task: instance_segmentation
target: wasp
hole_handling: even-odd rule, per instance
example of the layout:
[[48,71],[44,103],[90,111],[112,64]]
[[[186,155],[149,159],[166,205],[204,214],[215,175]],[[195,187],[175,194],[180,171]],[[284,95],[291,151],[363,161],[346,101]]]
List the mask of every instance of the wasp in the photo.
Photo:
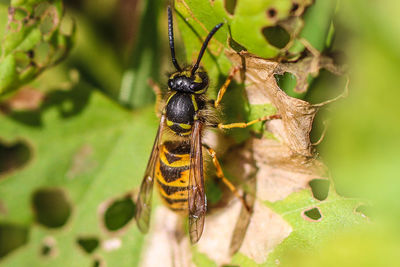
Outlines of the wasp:
[[[168,33],[172,62],[176,70],[168,79],[168,91],[165,97],[165,104],[162,110],[159,126],[137,200],[136,222],[139,228],[144,233],[148,232],[150,219],[152,195],[154,181],[156,181],[162,200],[171,210],[188,216],[190,243],[196,243],[202,235],[207,207],[204,182],[203,149],[209,153],[216,168],[216,176],[221,179],[236,196],[246,205],[243,197],[224,175],[214,150],[202,142],[202,134],[207,127],[213,127],[222,129],[243,128],[258,122],[278,117],[273,115],[261,118],[245,123],[222,124],[213,121],[212,111],[216,111],[229,84],[238,68],[234,68],[221,88],[215,101],[208,99],[206,95],[209,83],[209,78],[207,74],[200,66],[200,62],[213,35],[222,27],[224,23],[219,23],[209,32],[202,45],[197,60],[193,66],[181,68],[175,57],[172,12],[168,6]],[[164,141],[164,134],[168,130],[174,137]]]

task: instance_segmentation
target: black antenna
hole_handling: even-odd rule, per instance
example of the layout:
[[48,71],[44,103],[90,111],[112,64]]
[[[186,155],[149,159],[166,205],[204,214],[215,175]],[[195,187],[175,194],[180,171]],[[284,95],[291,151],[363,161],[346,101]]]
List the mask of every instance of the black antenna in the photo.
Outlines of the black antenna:
[[224,23],[219,23],[221,24],[216,25],[210,32],[206,38],[203,44],[199,53],[198,59],[197,60],[191,71],[191,75],[195,75],[194,74],[199,67],[199,64],[205,51],[210,40],[213,36],[223,24]]
[[173,21],[172,14],[170,6],[168,6],[168,31],[169,43],[171,51],[172,62],[175,67],[178,71],[182,71],[182,70],[177,61],[175,57],[174,41],[173,30]]

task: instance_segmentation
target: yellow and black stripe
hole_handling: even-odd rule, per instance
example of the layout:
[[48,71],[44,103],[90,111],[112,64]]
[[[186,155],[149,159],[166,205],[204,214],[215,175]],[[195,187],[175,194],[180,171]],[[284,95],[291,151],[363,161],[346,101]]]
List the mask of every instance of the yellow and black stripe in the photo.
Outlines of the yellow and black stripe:
[[155,167],[155,174],[160,194],[164,202],[171,210],[179,212],[187,212],[188,208],[188,188],[189,182],[190,160],[190,147],[189,143],[174,141],[166,141],[161,147],[159,158]]
[[187,123],[176,123],[167,119],[166,124],[167,122],[167,125],[172,131],[181,136],[187,136],[191,134],[191,131],[192,125]]

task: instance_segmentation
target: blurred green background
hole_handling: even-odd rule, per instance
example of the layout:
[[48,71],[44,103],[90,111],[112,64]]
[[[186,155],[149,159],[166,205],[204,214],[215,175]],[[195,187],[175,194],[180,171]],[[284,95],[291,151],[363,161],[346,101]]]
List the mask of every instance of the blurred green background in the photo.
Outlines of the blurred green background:
[[[99,266],[103,260],[111,266],[135,266],[139,264],[144,237],[132,224],[135,207],[128,190],[139,186],[157,127],[157,119],[154,113],[154,95],[148,83],[148,79],[164,85],[167,72],[173,71],[167,44],[166,11],[167,2],[159,0],[143,1],[127,0],[11,1],[11,5],[16,7],[15,18],[24,19],[27,10],[35,14],[28,18],[31,22],[24,32],[14,35],[6,31],[10,0],[0,2],[0,33],[2,37],[0,63],[0,174],[0,266],[72,266]],[[231,27],[223,28],[214,38],[225,45],[228,35],[232,34],[231,47],[239,50],[243,47],[260,56],[268,58],[295,58],[303,53],[305,47],[296,40],[286,54],[281,53],[289,39],[285,30],[277,27],[266,28],[264,33],[248,31],[247,27],[270,25],[287,18],[296,3],[311,5],[301,17],[305,26],[299,35],[320,51],[330,55],[347,65],[350,81],[348,97],[323,108],[317,117],[311,139],[315,141],[321,133],[322,122],[328,121],[327,133],[317,152],[328,168],[338,195],[366,203],[359,210],[368,217],[368,223],[355,223],[349,230],[325,237],[317,247],[305,243],[285,249],[280,263],[285,266],[399,266],[400,236],[400,156],[399,90],[400,78],[400,2],[392,0],[372,1],[256,1],[249,3],[243,0],[229,1],[177,1],[175,18],[179,28],[175,27],[177,58],[190,62],[200,45],[196,34],[201,27],[192,21],[185,22],[184,4],[189,5],[198,17],[209,17],[203,23],[208,30],[222,19]],[[279,84],[289,95],[317,103],[339,94],[343,89],[343,80],[324,71],[313,79],[309,91],[302,93],[293,91],[293,76],[282,77]],[[216,57],[206,53],[203,63],[216,87],[222,83],[231,66],[223,53]],[[102,245],[114,235],[119,235],[123,245],[117,250],[108,251]],[[250,116],[251,108],[242,103],[243,117]],[[240,266],[256,266],[255,261],[241,261]],[[43,10],[48,10],[53,22],[43,14]],[[56,30],[51,27],[58,20],[62,21]],[[216,50],[217,44],[210,44],[210,49]],[[215,89],[210,89],[210,96],[215,95]],[[38,10],[37,3],[46,4]],[[82,253],[75,253],[80,246]],[[269,266],[278,263],[265,262]],[[211,9],[215,16],[208,15]]]

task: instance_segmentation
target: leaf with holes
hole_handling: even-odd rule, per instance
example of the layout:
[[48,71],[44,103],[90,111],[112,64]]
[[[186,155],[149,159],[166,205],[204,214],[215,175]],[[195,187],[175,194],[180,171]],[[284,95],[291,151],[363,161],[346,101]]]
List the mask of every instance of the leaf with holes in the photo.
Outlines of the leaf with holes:
[[[209,1],[193,0],[189,1],[176,0],[176,15],[185,45],[188,62],[194,62],[202,42],[209,31],[217,24],[221,22],[226,23],[219,31],[209,45],[209,53],[206,53],[202,61],[209,73],[212,81],[216,81],[220,84],[221,73],[228,74],[231,64],[224,54],[231,48],[237,52],[244,51],[265,58],[280,58],[292,61],[298,60],[302,53],[309,48],[321,52],[330,44],[334,30],[332,21],[336,4],[335,0],[324,1],[298,0],[294,1],[290,0],[266,1],[260,0],[249,2],[241,0],[221,0]],[[310,78],[318,75],[312,71],[312,75],[303,75],[299,76],[296,72],[297,85],[287,89],[282,88],[290,95],[299,98],[304,98],[306,90],[313,80]],[[293,83],[293,76],[281,77],[281,83]]]
[[245,50],[253,54],[266,58],[273,58],[289,52],[291,57],[296,57],[304,48],[301,42],[302,37],[309,42],[320,51],[325,47],[336,1],[318,1],[308,9],[313,1],[307,0],[298,1],[287,0],[269,1],[257,0],[250,3],[239,0],[223,0],[207,1],[193,0],[189,1],[177,0],[176,5],[178,21],[186,47],[188,61],[193,61],[201,41],[211,28],[222,21],[227,24],[222,28],[211,46],[212,54],[204,59],[204,64],[210,67],[217,62],[221,64],[220,70],[224,68],[223,60],[220,55],[224,47],[231,47],[238,51]]
[[7,29],[2,37],[0,56],[0,94],[16,89],[20,86],[31,81],[47,68],[59,62],[65,58],[72,46],[72,39],[74,32],[74,24],[71,22],[68,29],[67,23],[63,18],[63,6],[61,0],[49,2],[40,0],[34,1],[12,1],[8,11],[8,20]]
[[134,206],[132,191],[140,183],[156,130],[157,122],[152,109],[134,113],[128,112],[83,82],[71,83],[72,87],[67,90],[53,90],[45,95],[45,100],[36,109],[10,110],[0,116],[1,133],[0,138],[0,158],[9,157],[7,161],[0,161],[0,233],[13,233],[19,238],[6,241],[1,234],[0,243],[0,255],[2,256],[16,247],[20,247],[3,259],[2,266],[56,266],[70,266],[72,262],[79,266],[93,265],[95,261],[104,262],[112,266],[135,266],[139,261],[143,237],[133,222]]
[[285,256],[296,252],[303,251],[312,254],[316,248],[334,236],[352,229],[355,225],[359,225],[367,222],[366,217],[355,209],[363,203],[360,200],[341,197],[331,188],[328,197],[322,201],[315,199],[308,189],[291,195],[283,200],[272,203],[265,204],[277,213],[290,224],[292,229],[287,238],[272,251],[268,258],[268,264],[272,266],[285,263]]

